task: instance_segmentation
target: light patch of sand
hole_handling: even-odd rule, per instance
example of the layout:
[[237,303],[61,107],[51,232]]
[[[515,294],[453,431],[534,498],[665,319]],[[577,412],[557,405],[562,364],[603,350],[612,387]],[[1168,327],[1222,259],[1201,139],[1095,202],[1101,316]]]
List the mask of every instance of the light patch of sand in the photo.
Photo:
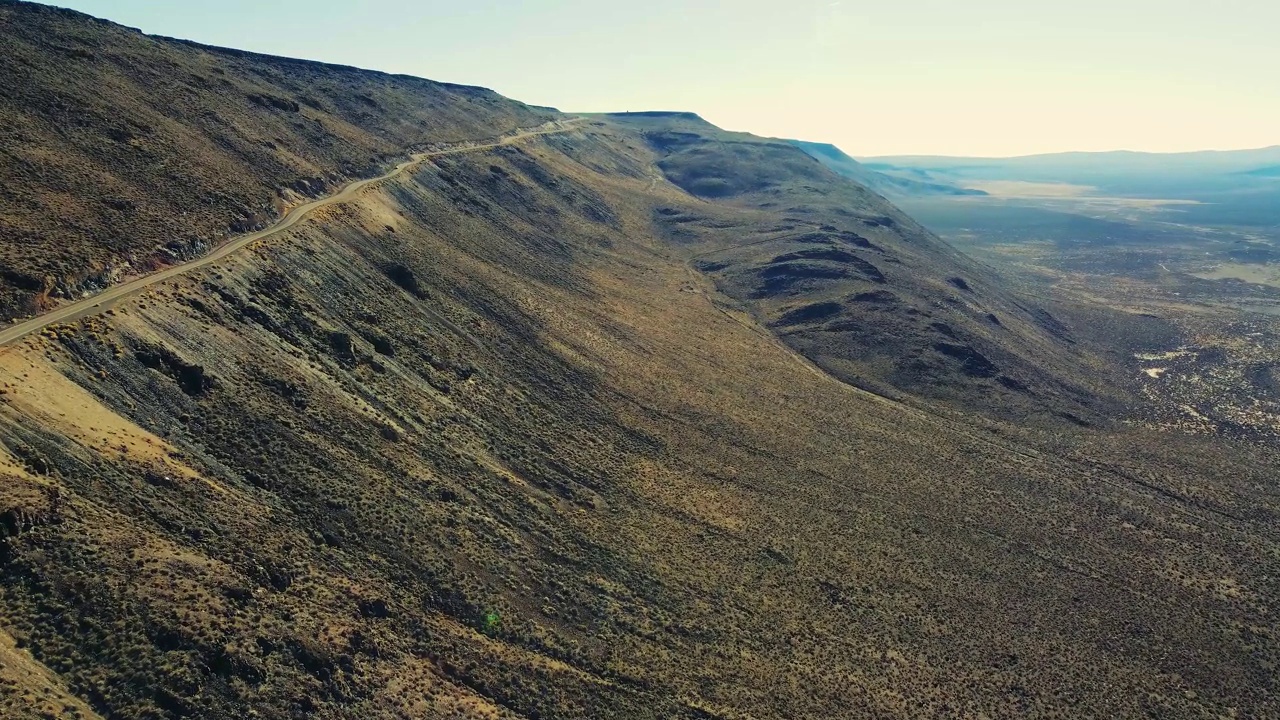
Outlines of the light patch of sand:
[[1091,186],[1062,183],[1051,183],[1007,180],[971,182],[965,185],[966,188],[981,190],[994,197],[1007,198],[1049,198],[1082,197],[1097,189]]
[[1159,379],[1168,371],[1168,368],[1148,368],[1143,370],[1150,378]]
[[367,193],[362,195],[359,203],[346,206],[352,215],[356,217],[361,226],[368,234],[375,235],[386,233],[388,227],[397,232],[405,221],[404,217],[401,213],[400,204],[392,193]]
[[1189,405],[1184,404],[1179,406],[1185,413],[1195,419],[1205,423],[1211,423],[1210,419],[1197,411],[1196,409]]
[[1215,280],[1235,279],[1250,283],[1276,286],[1280,286],[1280,265],[1272,264],[1237,263],[1224,263],[1210,271],[1192,274],[1200,279]]
[[1109,196],[1096,194],[1097,187],[1064,183],[1051,183],[1009,180],[979,181],[968,183],[965,187],[986,192],[984,196],[965,196],[956,199],[967,202],[998,201],[1031,201],[1032,206],[1061,211],[1088,215],[1117,216],[1123,219],[1136,219],[1163,208],[1175,206],[1200,205],[1201,201],[1184,199]]
[[1,398],[18,416],[56,431],[104,455],[116,455],[141,464],[160,464],[183,478],[204,480],[200,474],[169,456],[177,450],[160,438],[114,412],[85,390],[55,370],[48,361],[27,346],[0,352],[0,385],[6,392]]

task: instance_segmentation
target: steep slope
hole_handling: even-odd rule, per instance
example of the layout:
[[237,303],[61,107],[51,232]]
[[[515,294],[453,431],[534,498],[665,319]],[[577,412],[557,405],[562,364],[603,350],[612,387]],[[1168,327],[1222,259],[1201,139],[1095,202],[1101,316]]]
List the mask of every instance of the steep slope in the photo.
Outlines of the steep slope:
[[94,291],[124,276],[201,254],[230,235],[263,226],[292,204],[324,193],[350,179],[370,176],[403,159],[411,148],[494,137],[515,128],[539,125],[553,114],[505,99],[491,91],[318,63],[270,57],[157,38],[70,11],[13,0],[0,0],[0,66],[7,69],[0,97],[0,320],[30,314],[62,299]]
[[1275,709],[1267,688],[1278,647],[1267,618],[1274,610],[1276,497],[1263,488],[1275,453],[1245,446],[1189,445],[1144,452],[1169,438],[1059,434],[1052,454],[1022,444],[1012,426],[993,433],[862,393],[817,371],[756,326],[724,315],[717,295],[689,278],[682,253],[651,233],[653,213],[683,201],[683,192],[653,179],[638,137],[605,125],[571,136],[438,161],[252,250],[1,356],[0,437],[6,450],[0,601],[6,632],[99,713],[114,717],[234,716],[253,708],[261,717],[804,717],[1012,715],[1197,717],[1237,708],[1256,717]]
[[1005,291],[1006,279],[959,253],[868,188],[840,177],[789,143],[723,131],[690,114],[634,113],[607,116],[607,121],[642,135],[664,176],[696,198],[659,209],[654,220],[657,231],[687,251],[691,266],[737,303],[733,307],[774,330],[790,346],[844,381],[894,399],[906,394],[953,401],[960,406],[1019,419],[1032,417],[1096,423],[1116,415],[1127,400],[1121,381],[1098,360],[1098,347],[1042,306],[1033,305]]
[[[837,177],[789,145],[723,133],[689,116],[602,118],[573,131],[426,161],[258,244],[155,286],[103,312],[0,350],[0,715],[136,717],[502,718],[1159,717],[1274,717],[1280,563],[1274,448],[1121,427],[1108,430],[973,419],[918,398],[894,402],[835,379],[796,350],[835,368],[892,337],[895,322],[922,359],[935,341],[910,308],[1011,356],[1056,363],[1027,380],[1060,384],[1093,355],[1054,336],[987,274],[872,193]],[[901,298],[869,332],[809,351],[775,321],[825,293],[858,293],[856,282]],[[1009,336],[978,336],[965,307],[999,313]],[[958,391],[976,396],[989,380],[951,371]],[[760,282],[800,275],[782,292],[751,298]],[[850,323],[869,312],[833,299]],[[814,249],[831,255],[773,259]]]
[[788,141],[836,173],[888,196],[913,197],[944,195],[987,195],[984,191],[935,182],[928,182],[870,169],[857,161],[832,144],[793,140]]

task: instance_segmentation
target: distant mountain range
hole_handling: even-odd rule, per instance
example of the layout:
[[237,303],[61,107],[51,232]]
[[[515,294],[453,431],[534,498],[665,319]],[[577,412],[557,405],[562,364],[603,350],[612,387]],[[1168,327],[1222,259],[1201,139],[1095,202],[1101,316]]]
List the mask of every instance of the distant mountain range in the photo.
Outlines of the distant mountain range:
[[1225,151],[1212,150],[1172,153],[1160,153],[1131,151],[1069,152],[1000,157],[935,156],[925,155],[875,156],[862,157],[861,161],[870,167],[905,167],[950,168],[983,166],[1056,167],[1123,168],[1128,170],[1175,167],[1211,169],[1221,172],[1239,171],[1267,164],[1280,163],[1280,144],[1263,148]]
[[968,184],[996,180],[1067,183],[1093,186],[1107,193],[1140,195],[1154,193],[1184,197],[1197,197],[1226,192],[1250,191],[1256,188],[1259,180],[1280,176],[1280,149],[1280,145],[1260,149],[1174,153],[1152,153],[1125,151],[1099,152],[1072,152],[1004,158],[927,156],[890,156],[861,158],[861,166],[867,170],[892,175],[912,173],[937,183]]
[[1003,158],[912,155],[853,158],[833,144],[793,140],[788,141],[835,172],[893,198],[988,194],[971,186],[985,182],[1006,180],[1087,185],[1106,193],[1125,195],[1156,194],[1207,200],[1222,193],[1267,191],[1274,187],[1268,180],[1280,177],[1280,145],[1260,149],[1174,153],[1152,153],[1128,151],[1054,153]]

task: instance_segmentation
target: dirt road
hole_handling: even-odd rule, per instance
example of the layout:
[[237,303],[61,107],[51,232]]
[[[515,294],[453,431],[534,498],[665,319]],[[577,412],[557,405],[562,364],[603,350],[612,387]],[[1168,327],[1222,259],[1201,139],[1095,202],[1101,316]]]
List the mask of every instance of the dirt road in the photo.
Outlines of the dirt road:
[[134,295],[155,284],[211,264],[253,243],[286,230],[295,225],[316,209],[348,201],[369,185],[393,178],[431,158],[487,150],[515,143],[531,137],[570,131],[581,119],[571,119],[528,130],[523,130],[489,143],[475,144],[416,154],[384,175],[350,183],[337,193],[293,208],[284,217],[268,228],[235,238],[221,245],[203,257],[164,269],[109,288],[94,296],[65,305],[33,318],[0,330],[0,347],[11,345],[53,324],[72,321],[103,312],[122,299]]

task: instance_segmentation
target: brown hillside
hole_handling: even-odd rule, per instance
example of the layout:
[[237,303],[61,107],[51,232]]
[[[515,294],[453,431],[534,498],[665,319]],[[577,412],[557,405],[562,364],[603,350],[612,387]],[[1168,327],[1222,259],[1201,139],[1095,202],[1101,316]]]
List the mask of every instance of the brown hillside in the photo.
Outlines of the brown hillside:
[[1098,360],[1098,339],[1089,327],[1071,328],[1041,304],[1019,298],[994,271],[962,255],[877,194],[831,171],[790,143],[723,131],[688,113],[631,113],[606,116],[609,122],[640,134],[665,177],[695,197],[656,209],[654,230],[688,255],[691,266],[731,300],[725,310],[741,312],[765,326],[825,370],[851,384],[891,398],[922,396],[1019,420],[1080,423],[1105,422],[1129,402],[1122,379]]
[[[684,718],[1269,717],[1280,714],[1275,685],[1280,559],[1276,448],[1102,422],[1125,390],[1101,377],[1070,403],[1053,400],[1106,363],[1082,323],[1120,327],[1104,310],[1052,321],[886,203],[800,156],[681,117],[597,118],[568,132],[428,161],[247,249],[0,352],[0,717],[154,718]],[[935,347],[938,322],[1001,369],[989,378]],[[828,345],[803,344],[834,318],[856,323],[873,311],[890,314],[863,333],[833,330]],[[900,373],[899,353],[936,363],[953,381]],[[1089,428],[1053,415],[1087,411],[1101,419]],[[851,295],[891,292],[886,311]],[[1002,333],[981,325],[981,311],[998,314]],[[834,376],[874,381],[877,395]],[[766,293],[760,283],[799,276]]]
[[301,198],[320,195],[350,179],[369,176],[405,157],[411,147],[489,138],[517,127],[539,125],[550,115],[486,90],[313,62],[271,57],[153,37],[77,13],[29,3],[0,0],[0,67],[6,68],[0,91],[0,320],[30,314],[59,300],[95,291],[119,277],[201,254],[230,235],[263,226]]

